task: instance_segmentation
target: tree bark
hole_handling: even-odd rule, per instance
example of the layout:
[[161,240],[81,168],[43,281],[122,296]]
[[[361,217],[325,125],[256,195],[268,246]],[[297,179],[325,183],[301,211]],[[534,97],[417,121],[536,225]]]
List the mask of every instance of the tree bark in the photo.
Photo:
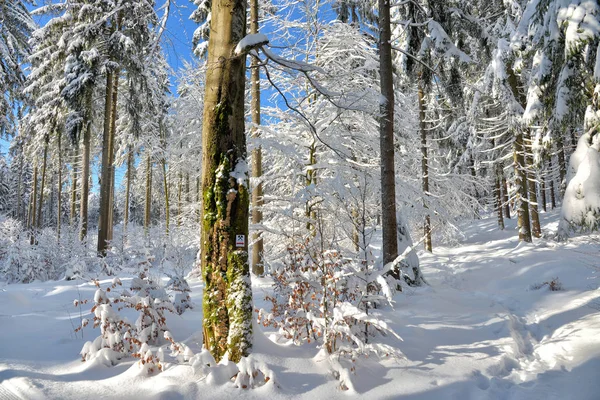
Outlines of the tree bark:
[[74,151],[72,164],[71,165],[72,169],[71,182],[71,193],[70,216],[70,225],[72,228],[75,222],[76,214],[77,190],[77,170],[78,156],[79,142],[77,141]]
[[[252,224],[255,226],[262,223],[263,189],[261,180],[262,174],[262,151],[261,146],[256,146],[253,151],[252,158],[252,175],[256,183],[252,191]],[[253,126],[251,133],[252,137],[256,139],[260,136],[260,131],[255,127],[261,124],[260,95],[260,80],[258,64],[258,60],[252,56],[251,63],[251,115]],[[252,252],[252,271],[254,275],[260,276],[264,274],[264,265],[262,259],[264,244],[261,231],[255,228],[252,238],[253,245]],[[250,33],[254,34],[258,33],[258,27],[259,9],[258,0],[250,0]]]
[[134,167],[134,160],[133,149],[132,145],[128,146],[127,164],[126,187],[125,193],[124,216],[124,229],[123,227],[125,237],[129,220],[130,196],[132,176],[132,172]]
[[[425,108],[422,77],[419,77],[418,99],[419,115],[419,123],[421,135],[421,154],[422,158],[421,162],[422,172],[422,184],[424,208],[428,209],[427,199],[429,194],[428,158],[427,135],[427,131],[425,117]],[[424,246],[426,251],[432,252],[431,227],[430,216],[428,213],[425,217],[424,228],[424,237],[425,235]]]
[[62,147],[61,143],[62,137],[62,129],[59,129],[58,134],[57,142],[58,152],[58,188],[57,193],[58,191],[57,208],[57,239],[60,244],[61,227],[62,201]]
[[[514,131],[513,158],[516,178],[515,180],[516,192],[516,198],[518,213],[519,241],[532,242],[532,237],[531,233],[529,207],[527,197],[528,186],[527,179],[525,151],[525,147],[523,133],[518,126]],[[507,79],[514,97],[522,105],[526,104],[526,100],[522,93],[517,89],[519,88],[517,76],[512,68],[508,68],[507,73]]]
[[380,87],[382,99],[380,106],[380,143],[382,222],[382,243],[383,263],[386,264],[393,261],[398,256],[397,237],[397,230],[395,192],[394,138],[393,134],[394,124],[394,98],[393,71],[391,51],[390,5],[388,0],[378,0],[379,18],[379,40],[378,44],[380,59],[379,69],[380,73]]
[[109,238],[110,198],[111,192],[110,188],[111,184],[111,154],[114,143],[111,126],[112,118],[111,119],[114,86],[113,82],[114,72],[108,71],[106,77],[103,142],[102,145],[100,196],[97,251],[100,256],[106,256]]
[[501,231],[505,229],[502,205],[501,181],[501,167],[497,165],[496,169],[495,186],[495,190],[494,197],[498,220],[498,225]]
[[502,180],[503,198],[504,214],[505,218],[509,219],[511,218],[510,213],[510,206],[508,190],[508,186],[507,182],[506,177],[502,171]]
[[[532,235],[537,238],[541,237],[541,227],[539,219],[539,211],[537,196],[537,188],[535,174],[531,172],[527,172],[526,177],[528,185],[528,194],[530,213],[532,231]],[[524,144],[524,146],[526,167],[533,166],[533,161],[529,151],[531,147],[530,137],[529,133],[525,133],[524,141],[529,141],[530,145]]]
[[211,12],[211,34],[209,39],[202,135],[203,148],[202,189],[203,194],[201,244],[201,265],[205,288],[203,300],[204,322],[204,345],[218,361],[228,352],[230,360],[236,362],[250,351],[252,344],[252,299],[248,261],[248,210],[249,206],[248,177],[230,176],[238,164],[246,161],[246,147],[244,125],[244,114],[245,56],[234,55],[234,48],[245,34],[246,14],[246,0],[213,0]]
[[[556,207],[556,200],[555,185],[553,176],[551,174],[550,179],[550,187],[551,207],[553,211]],[[549,170],[552,171],[552,160],[550,157],[549,162]]]
[[36,217],[36,221],[38,229],[41,229],[43,224],[42,210],[43,210],[45,183],[47,164],[47,155],[48,151],[49,135],[46,135],[44,141],[45,141],[43,154],[42,171],[39,199],[38,209]]
[[29,226],[33,229],[36,227],[37,198],[38,192],[37,188],[38,188],[37,182],[38,178],[38,171],[37,160],[34,161],[33,182],[33,190],[31,195],[32,197],[32,204],[29,218],[30,222]]
[[160,130],[161,144],[163,152],[161,159],[161,163],[163,176],[163,188],[165,199],[165,215],[166,231],[166,235],[169,235],[170,231],[170,211],[169,192],[167,171],[166,152],[167,147],[166,140],[166,134],[163,121],[161,121],[160,126]]
[[111,138],[112,142],[109,162],[110,182],[109,212],[108,225],[108,234],[107,238],[108,242],[112,241],[114,228],[114,202],[115,180],[115,147],[114,143],[116,139],[116,123],[118,115],[117,114],[118,89],[119,77],[119,72],[115,72],[114,77],[112,99],[111,122],[110,128],[111,130]]
[[151,209],[152,187],[152,169],[151,152],[149,148],[147,149],[146,172],[146,188],[145,201],[144,224],[144,230],[146,237],[148,236],[151,219]]
[[87,93],[86,106],[87,118],[86,125],[86,129],[84,130],[83,143],[82,168],[81,179],[80,217],[80,222],[81,226],[80,231],[80,240],[84,240],[87,235],[88,223],[89,186],[90,168],[90,154],[92,122],[92,96],[93,92],[90,88]]

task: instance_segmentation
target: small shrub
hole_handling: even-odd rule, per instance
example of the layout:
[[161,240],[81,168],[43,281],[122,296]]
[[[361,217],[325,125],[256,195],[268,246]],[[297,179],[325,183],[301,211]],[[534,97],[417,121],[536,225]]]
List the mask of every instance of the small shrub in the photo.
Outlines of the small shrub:
[[552,279],[552,280],[532,285],[531,288],[533,290],[538,290],[546,286],[547,286],[550,291],[559,291],[563,290],[563,287],[561,282],[560,282],[558,277],[556,277]]

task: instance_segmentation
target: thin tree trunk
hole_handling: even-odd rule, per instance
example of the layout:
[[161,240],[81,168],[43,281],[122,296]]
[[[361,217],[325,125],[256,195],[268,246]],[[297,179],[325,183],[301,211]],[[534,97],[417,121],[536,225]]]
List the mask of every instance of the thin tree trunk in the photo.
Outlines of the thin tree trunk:
[[124,236],[126,235],[129,219],[130,197],[131,186],[132,176],[132,171],[134,166],[134,162],[133,149],[132,145],[129,145],[128,148],[127,164],[126,187],[125,194],[124,217],[124,222],[123,220],[124,226],[123,230],[124,232]]
[[92,119],[92,97],[93,91],[89,89],[86,100],[87,106],[87,114],[86,129],[84,130],[81,181],[80,212],[80,222],[81,226],[80,231],[80,240],[84,240],[87,236],[88,224],[88,215],[89,193],[90,187],[89,183],[90,173],[90,151],[91,141]]
[[505,229],[503,214],[502,200],[501,185],[501,180],[500,175],[502,171],[501,170],[500,166],[496,167],[495,187],[495,191],[494,196],[497,213],[498,221],[498,225],[501,230]]
[[116,132],[117,110],[118,94],[119,72],[117,71],[114,75],[114,79],[112,97],[111,124],[110,123],[112,145],[111,146],[111,152],[109,155],[110,189],[109,206],[108,230],[108,234],[107,238],[108,242],[112,241],[114,228],[114,202],[115,180],[115,148]]
[[504,214],[505,218],[509,219],[511,218],[510,211],[510,206],[508,188],[506,177],[502,171],[502,178],[503,194],[503,198]]
[[170,231],[170,210],[169,193],[170,193],[168,185],[167,167],[166,156],[165,157],[167,147],[166,140],[166,134],[162,120],[160,126],[160,131],[161,145],[163,150],[163,154],[161,158],[161,163],[163,175],[163,184],[165,200],[165,215],[166,231],[166,235],[169,235]]
[[145,235],[148,236],[151,219],[151,209],[152,187],[152,170],[151,153],[150,149],[147,150],[146,171],[146,187],[145,204],[144,223],[144,227]]
[[60,244],[61,226],[62,204],[62,147],[61,143],[62,137],[62,129],[59,129],[58,134],[57,142],[58,150],[58,187],[57,194],[58,192],[57,207],[57,239]]
[[211,33],[209,40],[207,65],[214,67],[207,69],[203,119],[202,196],[201,267],[205,285],[203,308],[204,314],[204,345],[218,361],[227,352],[231,361],[238,362],[241,357],[248,354],[252,345],[252,297],[248,259],[248,218],[249,198],[247,176],[243,185],[239,183],[239,179],[230,179],[230,174],[239,162],[245,162],[246,154],[244,115],[245,56],[234,55],[234,48],[245,34],[246,0],[212,0]]
[[398,254],[395,188],[394,141],[393,131],[394,127],[394,97],[393,68],[391,52],[390,4],[388,0],[378,0],[380,35],[378,45],[380,57],[379,69],[380,73],[380,87],[382,99],[380,106],[380,146],[381,168],[381,192],[382,214],[382,251],[384,264],[394,261]]
[[559,172],[559,183],[560,195],[563,196],[566,189],[566,173],[568,164],[566,160],[564,146],[562,138],[557,134],[557,140],[556,144],[558,149],[557,153]]
[[79,142],[76,143],[74,152],[72,164],[71,189],[70,220],[70,226],[73,227],[75,222],[76,214],[77,190],[77,170],[78,156]]
[[[529,201],[530,215],[532,231],[532,235],[537,238],[541,237],[541,227],[539,219],[539,211],[537,197],[537,188],[535,174],[527,171],[526,176],[529,191],[528,196]],[[523,146],[525,153],[525,169],[534,164],[528,148],[531,149],[531,138],[527,132],[524,136],[524,141],[530,141],[528,146],[525,142]]]
[[[252,191],[252,224],[255,226],[262,223],[263,189],[261,180],[262,174],[262,151],[261,146],[255,146],[252,156],[252,176],[256,183]],[[252,137],[256,139],[260,137],[260,132],[256,127],[261,124],[260,93],[260,80],[258,64],[258,60],[253,57],[251,61],[251,115],[253,126],[251,133]],[[261,231],[255,228],[252,238],[253,243],[251,264],[254,275],[260,276],[264,274],[264,265],[262,260],[262,256],[264,248],[264,242]],[[250,33],[254,34],[258,33],[259,25],[258,26],[259,10],[258,0],[250,0]]]
[[47,155],[48,151],[49,135],[45,135],[45,141],[43,154],[42,171],[40,190],[38,209],[36,219],[38,229],[42,228],[43,222],[43,218],[42,214],[44,199],[45,182],[47,165]]
[[553,171],[552,158],[550,158],[549,161],[549,167],[548,167],[551,174],[550,177],[550,189],[551,207],[553,211],[556,207],[556,201],[555,184],[553,175]]
[[[419,119],[419,123],[421,135],[421,154],[422,158],[421,162],[422,172],[422,184],[424,208],[428,209],[427,199],[429,194],[428,158],[427,137],[425,117],[425,110],[424,95],[422,86],[423,82],[419,82],[418,95]],[[428,213],[425,217],[424,230],[424,237],[425,235],[424,246],[426,251],[432,252],[431,228],[430,217]],[[421,76],[418,81],[421,81]]]
[[111,120],[114,84],[113,83],[114,75],[113,71],[108,71],[106,75],[105,101],[104,116],[104,126],[102,147],[100,197],[97,251],[100,256],[106,256],[108,245],[110,210],[110,196],[111,176],[110,172],[111,168],[110,164],[112,148],[114,141],[112,137]]
[[170,227],[170,213],[169,192],[167,176],[167,172],[166,159],[163,157],[161,161],[162,166],[163,178],[163,183],[165,199],[165,212],[166,230],[166,234],[169,235]]
[[547,208],[546,189],[546,179],[547,179],[545,171],[542,171],[541,190],[540,188],[541,200],[542,208],[544,212],[547,212]]
[[33,190],[31,195],[32,197],[32,205],[30,213],[30,225],[29,223],[30,228],[35,228],[36,226],[37,199],[38,191],[38,187],[37,183],[38,177],[38,173],[37,158],[34,162],[33,181]]
[[177,216],[177,227],[180,227],[181,223],[182,215],[182,185],[183,185],[182,181],[183,179],[181,171],[179,171],[178,178],[178,189]]
[[18,147],[21,149],[21,153],[19,155],[19,173],[18,178],[17,201],[17,220],[24,222],[24,217],[21,212],[22,210],[23,183],[23,168],[24,158],[22,152],[22,147]]

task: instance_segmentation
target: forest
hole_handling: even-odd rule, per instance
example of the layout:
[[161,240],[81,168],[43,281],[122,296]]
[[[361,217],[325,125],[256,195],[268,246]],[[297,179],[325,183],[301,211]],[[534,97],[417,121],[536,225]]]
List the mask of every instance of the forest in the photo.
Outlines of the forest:
[[600,2],[589,0],[0,0],[0,273],[0,399],[161,398],[332,398],[368,396],[378,399],[597,399],[600,395],[600,109]]

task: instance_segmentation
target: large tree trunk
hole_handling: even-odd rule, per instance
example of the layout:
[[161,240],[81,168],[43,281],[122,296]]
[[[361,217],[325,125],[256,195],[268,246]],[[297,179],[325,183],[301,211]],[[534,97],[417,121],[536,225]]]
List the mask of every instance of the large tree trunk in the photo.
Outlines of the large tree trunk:
[[[262,151],[260,146],[256,146],[253,151],[252,158],[252,175],[256,183],[252,191],[252,224],[257,225],[262,223],[263,188],[261,180],[262,174]],[[253,138],[258,138],[260,134],[256,126],[261,125],[260,104],[260,81],[258,63],[258,59],[253,57],[251,61],[251,94],[252,98],[251,103],[251,115],[253,126],[251,134]],[[252,270],[255,275],[259,276],[264,274],[264,265],[262,259],[264,244],[261,231],[255,229],[252,238],[253,245],[252,252]],[[258,0],[250,0],[250,33],[254,34],[258,33],[258,24],[259,12]]]
[[236,174],[235,178],[230,175],[239,163],[246,163],[246,148],[244,126],[244,114],[245,56],[234,55],[234,47],[245,35],[246,0],[212,0],[211,34],[209,39],[202,137],[203,147],[202,189],[203,195],[201,245],[201,265],[205,288],[203,301],[204,321],[204,345],[218,361],[229,352],[229,359],[235,362],[249,353],[252,343],[252,299],[248,261],[248,212],[249,204],[248,179]]
[[113,94],[114,86],[113,82],[114,72],[108,71],[106,77],[105,101],[104,118],[104,127],[102,147],[101,184],[100,182],[100,201],[97,250],[99,255],[106,256],[106,252],[108,247],[109,231],[111,184],[111,154],[113,150],[114,140],[112,133],[111,124],[112,120],[111,116],[112,112]]
[[86,129],[84,130],[83,143],[82,168],[81,179],[80,214],[80,222],[81,226],[80,231],[80,240],[84,240],[87,235],[88,223],[89,186],[90,168],[90,154],[92,122],[92,90],[88,90],[86,102],[86,110],[87,114]]
[[[429,179],[427,137],[427,131],[425,117],[425,109],[422,77],[420,77],[419,80],[418,96],[419,118],[419,123],[421,135],[421,154],[422,158],[421,162],[422,172],[422,184],[424,208],[428,209],[427,199],[429,194]],[[431,227],[430,216],[428,213],[425,217],[424,228],[424,246],[426,251],[432,252]]]
[[393,71],[391,51],[390,4],[388,0],[378,0],[379,16],[379,40],[378,44],[380,57],[380,87],[382,99],[380,106],[380,138],[382,219],[382,251],[384,264],[391,262],[398,256],[395,187],[394,142],[393,130],[394,126],[394,96]]
[[[516,194],[516,198],[518,213],[519,241],[532,242],[529,210],[527,196],[527,189],[528,185],[527,181],[525,147],[523,133],[518,126],[514,132],[513,157],[516,179],[515,178]],[[523,106],[527,103],[523,94],[519,92],[519,86],[518,79],[513,69],[509,68],[507,72],[508,76],[507,79],[515,99],[520,102]]]
[[532,238],[530,224],[530,219],[527,195],[527,175],[525,169],[525,162],[523,140],[523,134],[518,130],[515,134],[515,139],[513,151],[513,158],[516,178],[515,183],[517,190],[516,196],[519,234],[519,240],[527,242],[532,242]]

